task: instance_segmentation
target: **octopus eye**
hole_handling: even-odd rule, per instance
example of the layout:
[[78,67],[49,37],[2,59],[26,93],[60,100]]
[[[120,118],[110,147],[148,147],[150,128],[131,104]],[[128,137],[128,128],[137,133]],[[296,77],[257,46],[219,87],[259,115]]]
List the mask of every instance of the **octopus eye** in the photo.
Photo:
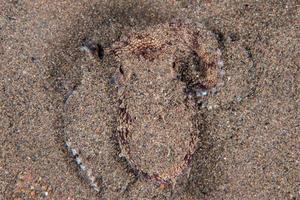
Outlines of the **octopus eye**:
[[99,44],[93,41],[88,39],[84,39],[84,41],[83,41],[80,49],[83,51],[87,52],[90,56],[94,56],[95,58],[95,55],[98,59],[102,60],[104,57],[104,48]]

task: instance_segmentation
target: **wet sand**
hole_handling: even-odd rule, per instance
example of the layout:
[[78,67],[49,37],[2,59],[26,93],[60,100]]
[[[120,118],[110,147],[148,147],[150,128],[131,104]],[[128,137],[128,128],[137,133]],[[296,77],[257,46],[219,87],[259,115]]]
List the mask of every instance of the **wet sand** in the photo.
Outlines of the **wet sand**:
[[[227,1],[140,1],[18,1],[8,1],[0,0],[0,87],[0,131],[0,199],[258,199],[300,199],[300,189],[299,80],[299,4],[295,1],[249,1],[245,2]],[[224,84],[217,94],[207,98],[201,110],[201,125],[198,146],[189,164],[190,168],[189,176],[182,184],[178,183],[174,190],[157,186],[132,172],[124,160],[118,156],[119,150],[113,134],[116,127],[114,121],[117,114],[112,98],[105,84],[115,70],[109,56],[104,55],[101,61],[91,58],[79,49],[86,38],[93,40],[104,48],[108,48],[123,35],[133,30],[140,31],[148,27],[170,22],[175,19],[185,19],[202,24],[215,35],[222,53],[225,74],[223,78]],[[85,161],[85,165],[92,169],[92,175],[82,171],[75,158],[77,154]],[[67,137],[72,139],[78,152],[74,155],[65,145]],[[98,184],[99,192],[92,187],[89,178],[94,177]]]

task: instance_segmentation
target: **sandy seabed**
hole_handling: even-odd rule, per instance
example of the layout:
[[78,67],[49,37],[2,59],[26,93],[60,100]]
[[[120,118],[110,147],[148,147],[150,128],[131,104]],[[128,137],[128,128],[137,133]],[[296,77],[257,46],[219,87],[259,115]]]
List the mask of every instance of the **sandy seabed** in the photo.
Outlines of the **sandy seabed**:
[[[290,199],[295,200],[300,198],[300,180],[299,79],[300,48],[299,33],[300,16],[299,3],[295,0],[283,1],[218,1],[210,0],[196,1],[192,0],[182,1],[171,0],[161,1],[131,0],[125,1],[73,1],[69,0],[13,1],[0,0],[0,144],[0,199],[141,199],[180,199],[184,200],[217,199]],[[93,41],[106,50],[126,33],[143,31],[149,27],[173,22],[174,19],[201,24],[214,35],[222,54],[223,69],[222,85],[216,94],[207,97],[199,110],[200,123],[197,147],[189,163],[187,175],[171,187],[153,183],[130,167],[126,159],[119,156],[120,150],[114,133],[117,128],[115,122],[118,112],[114,105],[116,101],[111,95],[110,83],[118,65],[111,56],[104,54],[98,50],[96,58],[79,50],[87,39]],[[66,145],[66,140],[72,144],[72,148]]]

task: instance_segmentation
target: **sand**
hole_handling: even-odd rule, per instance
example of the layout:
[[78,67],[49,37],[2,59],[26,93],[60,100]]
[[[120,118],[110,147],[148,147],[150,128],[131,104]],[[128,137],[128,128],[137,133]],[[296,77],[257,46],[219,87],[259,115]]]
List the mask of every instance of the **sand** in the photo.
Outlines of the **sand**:
[[[60,1],[56,0],[50,1],[12,1],[0,0],[0,88],[0,199],[192,199],[300,199],[300,188],[299,71],[299,3],[295,1],[193,1],[144,1],[129,0],[125,1]],[[182,184],[178,183],[174,190],[158,186],[133,173],[119,156],[113,133],[115,126],[113,122],[117,112],[114,107],[114,103],[103,85],[114,70],[109,64],[111,58],[105,55],[101,61],[91,58],[79,49],[85,39],[93,40],[104,48],[108,48],[124,34],[134,30],[139,31],[148,27],[170,22],[175,19],[188,20],[202,24],[215,35],[219,43],[224,63],[223,85],[217,94],[207,98],[201,110],[202,126],[198,146],[191,160],[189,176]],[[82,172],[72,153],[65,145],[66,137],[71,137],[78,151],[78,155],[85,159],[93,174]],[[95,176],[99,189],[98,193],[87,178]]]

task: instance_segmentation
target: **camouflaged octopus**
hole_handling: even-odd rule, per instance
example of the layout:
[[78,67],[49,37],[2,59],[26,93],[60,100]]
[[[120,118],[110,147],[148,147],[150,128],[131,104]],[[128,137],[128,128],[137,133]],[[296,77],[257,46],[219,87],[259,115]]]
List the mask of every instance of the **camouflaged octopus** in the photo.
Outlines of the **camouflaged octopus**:
[[199,24],[185,23],[171,23],[151,27],[139,32],[132,32],[123,37],[109,48],[106,53],[114,55],[119,64],[118,68],[114,76],[117,86],[117,96],[119,104],[119,111],[117,137],[121,151],[120,156],[125,158],[132,168],[148,179],[161,185],[174,184],[179,176],[187,171],[190,160],[197,147],[197,140],[199,132],[196,99],[200,96],[199,92],[205,95],[207,91],[215,87],[220,77],[219,69],[222,65],[221,52],[218,48],[218,43],[214,35]]

